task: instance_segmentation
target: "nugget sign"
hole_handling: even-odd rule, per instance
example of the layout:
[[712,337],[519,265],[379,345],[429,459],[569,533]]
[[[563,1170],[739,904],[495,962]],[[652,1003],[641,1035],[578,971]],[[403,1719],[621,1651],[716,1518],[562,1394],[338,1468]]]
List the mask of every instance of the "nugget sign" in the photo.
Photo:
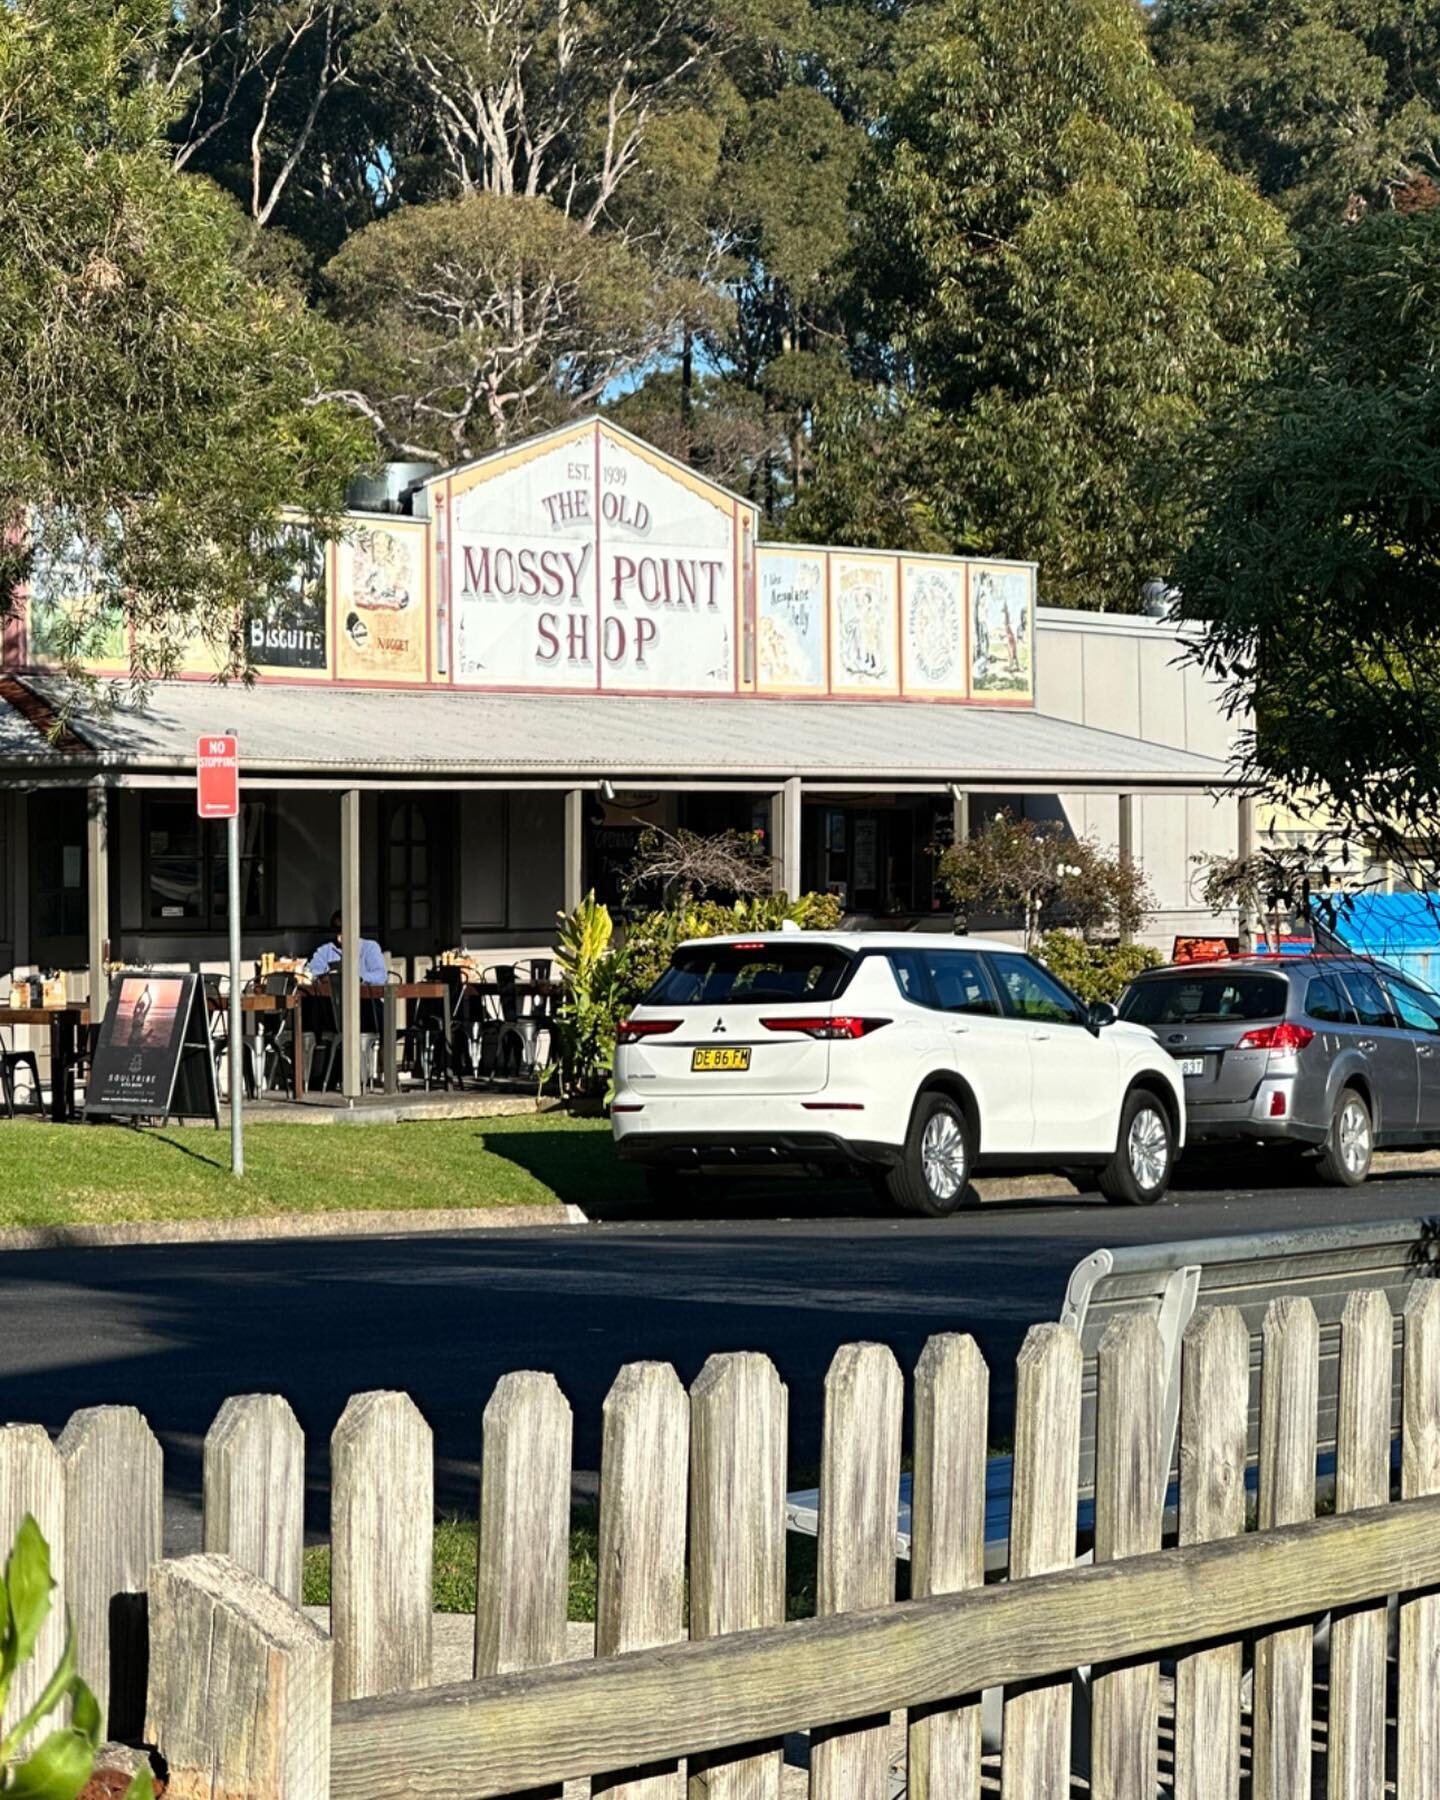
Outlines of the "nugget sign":
[[197,743],[197,812],[201,819],[226,819],[237,816],[239,811],[238,764],[238,741],[232,736],[201,736]]

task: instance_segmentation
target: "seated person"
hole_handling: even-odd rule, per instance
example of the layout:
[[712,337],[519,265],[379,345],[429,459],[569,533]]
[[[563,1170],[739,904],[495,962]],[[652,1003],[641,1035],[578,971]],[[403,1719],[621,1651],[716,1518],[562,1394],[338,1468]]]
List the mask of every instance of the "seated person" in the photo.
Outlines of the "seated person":
[[[316,949],[306,966],[308,974],[318,977],[327,976],[342,961],[343,953],[341,912],[335,911],[330,920],[331,938]],[[387,970],[381,949],[376,941],[362,937],[358,939],[360,978],[362,985],[384,986],[387,978]]]

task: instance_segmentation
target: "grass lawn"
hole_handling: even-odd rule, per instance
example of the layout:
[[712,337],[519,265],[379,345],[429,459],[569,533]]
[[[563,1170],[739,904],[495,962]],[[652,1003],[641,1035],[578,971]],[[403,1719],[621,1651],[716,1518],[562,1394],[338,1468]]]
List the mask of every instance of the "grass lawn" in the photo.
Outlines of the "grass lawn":
[[0,1226],[108,1223],[154,1219],[212,1218],[353,1210],[515,1206],[560,1201],[590,1202],[639,1198],[640,1179],[613,1156],[608,1121],[549,1114],[367,1126],[257,1125],[245,1133],[246,1175],[239,1183],[230,1176],[228,1128],[180,1127],[144,1131],[122,1126],[52,1125],[31,1120],[0,1121]]
[[[477,1525],[472,1519],[440,1522],[436,1527],[434,1565],[434,1608],[441,1612],[473,1614],[476,1604],[476,1565]],[[568,1619],[592,1624],[595,1620],[598,1544],[598,1507],[577,1505],[572,1511],[570,1551]],[[813,1538],[787,1532],[786,1579],[786,1617],[792,1619],[814,1616],[816,1601],[816,1543]],[[315,1545],[304,1551],[303,1600],[306,1605],[328,1605],[330,1600],[330,1550],[328,1545]],[[908,1591],[908,1563],[901,1568],[902,1593]]]

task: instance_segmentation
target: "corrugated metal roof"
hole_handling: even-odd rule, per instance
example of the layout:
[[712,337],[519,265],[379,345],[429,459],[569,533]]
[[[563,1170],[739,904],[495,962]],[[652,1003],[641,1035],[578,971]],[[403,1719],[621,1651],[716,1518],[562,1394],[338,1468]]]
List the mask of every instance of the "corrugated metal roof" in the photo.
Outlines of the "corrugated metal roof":
[[61,750],[49,740],[42,725],[26,714],[37,714],[42,720],[48,712],[42,703],[36,702],[26,687],[12,676],[0,677],[0,767],[9,764],[20,764],[27,767],[62,764],[64,760]]
[[[794,775],[829,781],[906,781],[1046,784],[1227,785],[1226,765],[1205,756],[1024,711],[909,703],[515,695],[453,690],[391,691],[270,685],[245,688],[174,682],[154,686],[144,707],[101,712],[83,702],[70,714],[70,726],[103,766],[139,771],[190,768],[199,733],[234,729],[248,772],[538,779],[562,777],[676,779],[782,778]],[[56,705],[65,689],[51,678],[26,677],[26,685]]]

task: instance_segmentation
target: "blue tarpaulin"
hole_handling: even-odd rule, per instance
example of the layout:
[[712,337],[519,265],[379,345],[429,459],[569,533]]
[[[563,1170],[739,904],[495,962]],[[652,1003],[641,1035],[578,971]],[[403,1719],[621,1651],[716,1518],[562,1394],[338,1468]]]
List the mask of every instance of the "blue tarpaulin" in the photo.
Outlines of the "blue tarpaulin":
[[[1440,893],[1407,891],[1387,894],[1371,893],[1326,896],[1337,908],[1334,931],[1347,948],[1385,962],[1419,979],[1428,987],[1440,990]],[[1324,918],[1327,910],[1324,901],[1317,909]]]

